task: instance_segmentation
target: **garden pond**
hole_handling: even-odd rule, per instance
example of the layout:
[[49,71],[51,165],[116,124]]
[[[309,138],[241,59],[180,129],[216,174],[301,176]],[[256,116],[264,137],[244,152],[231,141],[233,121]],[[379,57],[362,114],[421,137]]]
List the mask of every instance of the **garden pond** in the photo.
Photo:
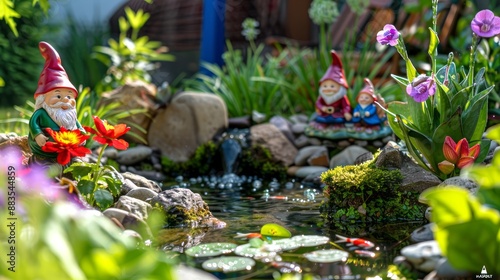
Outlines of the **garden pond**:
[[[164,251],[177,257],[186,265],[204,270],[209,265],[209,260],[217,260],[223,254],[199,257],[189,254],[189,248],[202,251],[199,244],[219,243],[223,244],[230,243],[238,245],[253,244],[247,240],[235,237],[239,233],[259,233],[265,224],[278,224],[289,230],[293,239],[301,239],[306,245],[277,253],[274,257],[254,257],[256,265],[240,271],[223,270],[224,265],[212,264],[219,268],[211,273],[219,279],[276,279],[276,273],[298,273],[324,279],[363,279],[379,276],[386,278],[390,272],[393,261],[403,247],[412,243],[409,238],[412,231],[423,225],[425,221],[388,221],[383,223],[371,224],[340,222],[329,225],[320,214],[320,205],[324,198],[320,186],[308,186],[292,181],[282,183],[275,181],[265,183],[256,178],[228,174],[221,178],[211,177],[184,179],[177,177],[177,184],[172,187],[188,188],[200,194],[209,207],[213,215],[227,224],[225,228],[187,228],[163,229],[158,236],[158,245]],[[337,242],[337,235],[361,238],[374,243],[374,248],[357,247],[345,242]],[[312,252],[319,250],[334,250],[332,251],[319,251],[329,255],[339,254],[348,257],[339,262],[323,259],[314,260],[310,258]],[[229,257],[238,257],[238,249],[231,248],[223,255]],[[281,238],[272,238],[274,242]]]

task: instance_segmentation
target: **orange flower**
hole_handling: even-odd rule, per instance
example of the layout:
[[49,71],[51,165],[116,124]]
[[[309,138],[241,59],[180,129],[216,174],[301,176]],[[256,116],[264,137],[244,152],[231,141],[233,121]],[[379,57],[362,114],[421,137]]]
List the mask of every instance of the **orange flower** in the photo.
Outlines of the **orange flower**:
[[93,116],[94,121],[97,131],[89,127],[85,127],[85,131],[95,134],[94,140],[102,144],[106,144],[115,148],[119,150],[124,150],[128,148],[129,144],[125,140],[121,139],[116,139],[122,136],[130,130],[130,127],[128,127],[124,124],[120,124],[113,126],[109,124],[106,120],[102,121],[98,116]]
[[446,136],[445,141],[443,147],[443,153],[446,160],[451,163],[456,165],[460,169],[467,166],[471,165],[476,160],[478,156],[480,151],[480,147],[479,143],[469,148],[469,144],[466,138],[459,140],[457,144],[450,136]]
[[62,126],[60,131],[55,131],[47,127],[46,130],[49,134],[56,142],[47,142],[42,148],[43,151],[48,152],[58,153],[57,162],[62,165],[65,165],[69,163],[72,157],[81,157],[91,153],[91,150],[83,146],[81,146],[83,142],[89,138],[89,136],[84,134],[79,130],[68,130]]

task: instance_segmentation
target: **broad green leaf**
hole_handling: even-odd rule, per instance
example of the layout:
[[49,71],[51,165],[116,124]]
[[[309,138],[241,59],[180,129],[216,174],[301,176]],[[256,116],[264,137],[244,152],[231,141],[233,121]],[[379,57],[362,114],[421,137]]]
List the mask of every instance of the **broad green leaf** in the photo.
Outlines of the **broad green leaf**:
[[109,191],[101,189],[98,189],[98,190],[94,192],[94,196],[96,203],[101,209],[105,209],[109,207],[113,204],[113,197]]
[[398,126],[400,131],[402,132],[402,134],[400,138],[406,143],[407,147],[408,150],[413,159],[422,167],[427,170],[430,171],[429,167],[426,165],[425,161],[420,153],[412,143],[408,135],[408,128],[404,123],[400,115],[396,115],[396,119],[393,123]]
[[263,235],[267,236],[280,237],[291,237],[291,234],[289,230],[278,224],[272,223],[268,223],[270,224],[265,224],[261,229],[260,233]]
[[0,0],[0,20],[4,20],[9,26],[11,30],[17,38],[19,34],[16,27],[16,23],[13,18],[21,18],[21,15],[14,10],[14,5],[13,1],[9,0]]
[[419,197],[419,201],[427,204],[432,207],[432,220],[438,227],[442,228],[460,222],[465,222],[470,221],[473,217],[475,212],[481,207],[477,200],[471,200],[471,195],[468,191],[462,188],[449,186],[451,187],[438,187],[426,189]]
[[0,79],[0,87],[4,87],[5,86],[5,82],[3,78],[1,76]]
[[434,163],[438,163],[445,159],[442,151],[445,137],[448,136],[454,139],[458,140],[464,138],[464,133],[462,130],[461,115],[461,111],[457,110],[448,120],[437,127],[432,136],[432,145],[431,149],[435,152],[432,155]]
[[94,191],[95,187],[95,185],[93,181],[85,180],[80,180],[77,185],[77,187],[79,191],[82,195],[86,195],[90,194]]
[[495,141],[498,143],[500,143],[500,124],[497,124],[497,125],[490,127],[486,132],[486,137]]
[[398,82],[403,88],[407,88],[405,87],[410,83],[408,79],[403,77],[398,76],[393,74],[391,74],[391,77],[397,81],[395,82]]
[[480,139],[484,133],[487,121],[487,100],[488,92],[483,91],[482,93],[477,95],[479,97],[474,100],[472,104],[468,109],[463,112],[462,117],[463,131],[466,138],[474,141]]
[[446,65],[442,67],[437,71],[436,76],[436,77],[441,84],[445,84],[444,83],[446,76],[449,83],[451,82],[449,81],[458,81],[458,77],[456,68],[456,64],[453,62],[452,61],[449,67],[446,66]]
[[435,93],[437,104],[437,110],[438,110],[440,114],[440,118],[439,119],[441,123],[445,121],[451,115],[453,108],[451,104],[450,99],[448,95],[446,87],[439,82],[437,82],[436,95]]
[[86,163],[78,162],[71,164],[69,167],[64,170],[64,173],[68,173],[71,172],[74,178],[78,179],[82,177],[86,177],[90,173],[92,172],[94,168]]
[[[500,176],[498,175],[500,171],[498,167],[494,168],[488,168],[492,166],[487,166],[489,167],[485,167],[484,171],[494,172],[496,173],[482,174],[490,177],[494,177],[496,180],[495,184],[484,188],[482,184],[476,195],[481,202],[489,207],[500,211],[500,186],[499,182]],[[493,176],[490,174],[495,174]]]

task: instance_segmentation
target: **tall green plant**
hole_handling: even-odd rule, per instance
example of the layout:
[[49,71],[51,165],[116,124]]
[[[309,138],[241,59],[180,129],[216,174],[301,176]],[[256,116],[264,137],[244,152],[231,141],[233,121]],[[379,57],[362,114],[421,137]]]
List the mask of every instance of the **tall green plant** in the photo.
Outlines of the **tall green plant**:
[[254,49],[248,47],[245,58],[240,50],[234,49],[229,41],[227,43],[227,50],[223,55],[223,60],[225,65],[221,67],[215,64],[205,63],[201,65],[213,74],[212,75],[198,74],[192,79],[186,81],[185,85],[187,89],[205,92],[213,92],[222,98],[225,102],[228,109],[229,116],[234,117],[250,115],[255,111],[265,114],[268,118],[275,114],[290,114],[293,110],[293,106],[288,93],[293,90],[292,85],[288,83],[281,69],[280,63],[284,61],[286,54],[282,53],[277,57],[263,54],[264,45],[260,44]]
[[[109,90],[125,84],[126,81],[133,80],[139,80],[148,82],[152,81],[149,72],[159,67],[154,61],[174,61],[174,55],[164,53],[169,49],[161,45],[161,42],[155,41],[150,41],[147,36],[143,36],[139,37],[139,32],[150,17],[149,13],[145,13],[140,8],[136,13],[129,7],[125,7],[126,18],[120,16],[119,21],[120,34],[118,41],[114,39],[109,39],[108,43],[110,47],[102,46],[98,46],[94,48],[95,52],[94,57],[105,64],[108,68],[108,73],[103,82],[103,91]],[[131,33],[130,37],[126,34]]]

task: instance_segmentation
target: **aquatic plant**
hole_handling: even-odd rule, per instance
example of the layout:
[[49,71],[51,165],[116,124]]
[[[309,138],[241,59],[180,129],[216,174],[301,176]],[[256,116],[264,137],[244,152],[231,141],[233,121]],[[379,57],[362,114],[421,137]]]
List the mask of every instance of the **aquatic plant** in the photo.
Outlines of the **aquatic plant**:
[[445,155],[442,148],[446,138],[450,137],[454,141],[465,138],[470,145],[480,144],[480,152],[475,158],[475,162],[481,162],[485,157],[490,145],[490,141],[481,138],[487,124],[488,96],[493,87],[485,87],[484,68],[475,73],[474,63],[478,38],[490,36],[496,32],[496,18],[487,12],[488,19],[483,19],[484,11],[477,14],[481,19],[472,22],[473,40],[471,48],[471,59],[467,73],[463,65],[458,71],[453,59],[453,53],[450,53],[446,64],[437,71],[437,51],[439,40],[436,28],[437,8],[438,0],[432,0],[433,26],[429,28],[430,40],[428,52],[431,60],[431,72],[419,74],[408,56],[402,37],[393,25],[387,25],[377,35],[378,43],[394,45],[406,64],[406,77],[392,76],[408,94],[407,102],[390,102],[387,110],[389,124],[396,135],[405,142],[411,156],[420,166],[436,175],[442,179],[449,177],[451,173],[445,174],[437,165],[445,160]]

